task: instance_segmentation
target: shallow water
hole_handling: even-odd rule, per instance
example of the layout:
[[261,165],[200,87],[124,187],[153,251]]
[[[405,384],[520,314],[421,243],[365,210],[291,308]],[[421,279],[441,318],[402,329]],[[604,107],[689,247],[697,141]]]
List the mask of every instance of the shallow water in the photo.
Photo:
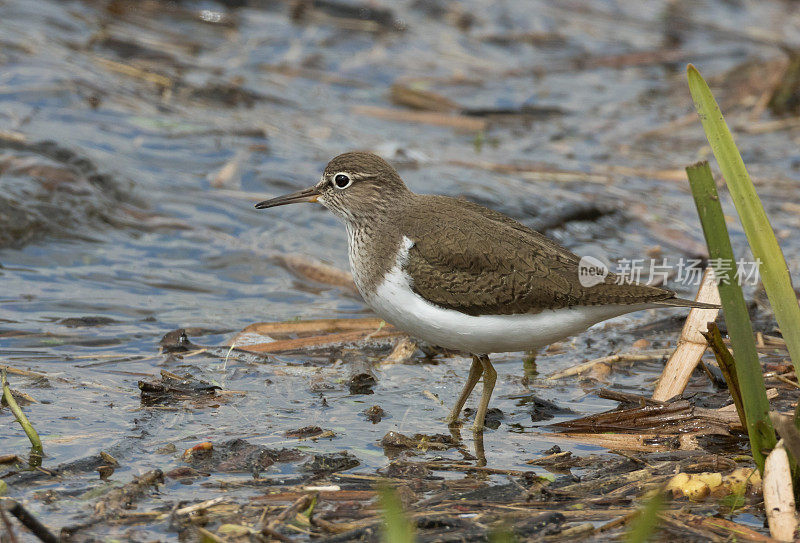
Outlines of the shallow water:
[[[329,158],[348,149],[371,149],[393,160],[412,190],[469,197],[539,228],[577,252],[635,259],[657,246],[668,261],[695,256],[703,241],[686,183],[640,173],[612,173],[605,182],[531,180],[482,168],[476,163],[537,163],[546,167],[604,174],[611,166],[670,171],[710,155],[698,121],[650,136],[647,132],[692,112],[682,68],[691,60],[710,80],[735,127],[747,122],[753,101],[726,84],[734,68],[748,62],[782,58],[779,49],[747,37],[768,30],[771,37],[795,44],[800,38],[798,15],[785,3],[705,2],[687,9],[675,61],[632,62],[621,55],[658,50],[664,37],[664,1],[622,6],[609,2],[405,2],[394,5],[389,25],[373,27],[315,9],[294,22],[287,3],[263,1],[232,9],[224,3],[12,2],[0,4],[0,229],[7,233],[0,239],[0,356],[8,365],[48,374],[50,386],[39,389],[33,379],[12,375],[12,385],[39,401],[25,409],[44,440],[45,467],[70,462],[105,449],[121,460],[113,479],[122,482],[154,466],[166,470],[183,464],[178,454],[156,454],[167,443],[180,451],[203,441],[221,442],[236,437],[272,447],[302,446],[318,452],[349,451],[359,459],[358,472],[373,472],[389,463],[379,442],[388,431],[438,433],[470,365],[464,357],[415,358],[411,363],[378,367],[372,395],[350,395],[346,382],[351,351],[341,356],[224,357],[225,350],[183,359],[159,354],[158,342],[167,331],[188,327],[196,344],[223,345],[251,322],[366,316],[365,306],[346,290],[310,283],[275,263],[274,255],[303,254],[347,269],[345,230],[326,209],[310,206],[257,211],[253,202],[313,184]],[[495,356],[499,377],[492,404],[505,414],[500,427],[484,435],[488,465],[514,469],[558,441],[539,434],[538,426],[615,407],[592,392],[601,385],[647,394],[663,365],[659,361],[612,373],[607,384],[525,381],[519,353]],[[798,130],[737,135],[796,279],[800,270],[800,243],[796,240],[799,168]],[[353,109],[362,105],[390,107],[389,86],[398,80],[418,85],[473,109],[558,108],[556,113],[493,118],[484,133],[378,119]],[[673,345],[681,324],[671,310],[628,315],[568,341],[561,353],[540,355],[537,368],[544,375],[592,358],[625,351],[642,336],[656,349]],[[235,392],[217,407],[142,407],[136,382],[163,369],[200,378]],[[44,502],[13,486],[11,491],[53,527],[74,523],[91,500]],[[516,397],[534,395],[574,411],[537,423]],[[5,410],[1,453],[25,452],[27,439]],[[310,425],[334,431],[336,438],[314,441],[285,438],[285,431]],[[192,499],[198,488],[171,482],[164,500]],[[97,485],[95,474],[68,483],[76,495]],[[360,412],[378,403],[389,415],[376,425]],[[550,37],[534,44],[495,38],[526,33]],[[109,319],[97,326],[72,326],[82,316]],[[729,225],[739,251],[745,240],[735,219]],[[699,24],[706,16],[718,17],[717,29]],[[601,209],[588,221],[574,209]],[[664,318],[657,332],[638,329]],[[37,486],[65,492],[60,482]],[[601,450],[574,444],[575,452]],[[685,297],[692,289],[672,284]]]

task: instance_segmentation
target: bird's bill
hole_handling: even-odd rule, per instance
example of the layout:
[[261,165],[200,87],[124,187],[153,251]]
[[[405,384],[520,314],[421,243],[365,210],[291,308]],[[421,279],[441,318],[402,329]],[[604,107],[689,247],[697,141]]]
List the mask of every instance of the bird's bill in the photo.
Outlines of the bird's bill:
[[300,191],[263,201],[254,206],[258,209],[263,209],[296,203],[309,202],[316,202],[320,195],[320,194],[316,187],[312,187]]

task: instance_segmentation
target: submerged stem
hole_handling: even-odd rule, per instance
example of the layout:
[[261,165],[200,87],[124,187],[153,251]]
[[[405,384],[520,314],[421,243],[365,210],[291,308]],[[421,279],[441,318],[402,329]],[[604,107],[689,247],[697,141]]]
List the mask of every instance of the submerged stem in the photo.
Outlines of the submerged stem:
[[24,430],[32,445],[30,463],[33,465],[40,465],[43,454],[42,444],[38,434],[17,403],[12,394],[8,384],[6,370],[2,369],[0,373],[2,382],[3,397],[14,415]]

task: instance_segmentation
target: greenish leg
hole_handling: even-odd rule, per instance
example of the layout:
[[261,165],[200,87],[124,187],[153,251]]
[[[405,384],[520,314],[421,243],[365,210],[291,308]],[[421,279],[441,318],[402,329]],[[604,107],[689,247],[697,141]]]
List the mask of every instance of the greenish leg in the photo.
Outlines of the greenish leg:
[[456,403],[448,417],[447,420],[448,425],[453,425],[457,423],[463,406],[479,380],[483,372],[483,365],[478,356],[472,355],[473,360],[466,383]]
[[473,429],[477,431],[483,430],[484,426],[485,417],[496,380],[497,374],[490,361],[487,355],[480,355],[479,360],[483,368],[483,375],[484,381],[482,394],[478,409],[476,413]]

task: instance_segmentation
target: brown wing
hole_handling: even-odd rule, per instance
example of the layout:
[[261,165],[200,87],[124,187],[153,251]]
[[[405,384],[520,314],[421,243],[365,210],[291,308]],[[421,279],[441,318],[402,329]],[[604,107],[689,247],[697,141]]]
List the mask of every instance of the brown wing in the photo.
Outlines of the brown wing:
[[445,197],[425,196],[436,201],[435,211],[428,205],[424,205],[424,218],[419,205],[405,212],[404,227],[413,241],[405,267],[413,282],[412,288],[419,294],[437,305],[473,315],[534,313],[546,308],[552,309],[583,305],[648,303],[675,298],[673,291],[636,284],[618,284],[615,274],[609,274],[603,283],[589,287],[582,286],[579,279],[579,257],[554,242],[506,216],[478,205]]

